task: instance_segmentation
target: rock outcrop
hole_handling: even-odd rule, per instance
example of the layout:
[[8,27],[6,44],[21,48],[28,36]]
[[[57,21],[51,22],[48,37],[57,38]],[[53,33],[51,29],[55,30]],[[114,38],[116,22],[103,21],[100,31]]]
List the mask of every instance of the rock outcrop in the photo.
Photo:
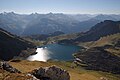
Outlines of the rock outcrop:
[[7,71],[11,73],[22,73],[20,71],[15,68],[14,68],[6,62],[0,62],[0,68]]
[[2,77],[6,80],[13,80],[13,78],[19,80],[70,80],[70,76],[68,72],[67,71],[60,68],[56,66],[46,67],[41,67],[32,71],[27,73],[23,73],[15,68],[14,68],[10,65],[8,64],[10,63],[4,62],[0,62],[0,70],[3,71],[3,75],[5,71],[6,72],[10,72],[6,74],[10,74],[8,76],[4,76]]
[[36,77],[31,74],[28,73],[26,76],[31,78],[28,80],[40,80],[42,79],[37,79]]
[[9,63],[5,62],[0,62],[0,80],[39,80],[41,79],[37,79],[35,76],[28,73],[23,73],[15,68],[12,67]]
[[70,80],[70,76],[68,72],[62,69],[55,66],[50,66],[52,67],[43,67],[45,68],[40,67],[39,69],[36,69],[29,73],[35,76],[37,78],[41,80]]

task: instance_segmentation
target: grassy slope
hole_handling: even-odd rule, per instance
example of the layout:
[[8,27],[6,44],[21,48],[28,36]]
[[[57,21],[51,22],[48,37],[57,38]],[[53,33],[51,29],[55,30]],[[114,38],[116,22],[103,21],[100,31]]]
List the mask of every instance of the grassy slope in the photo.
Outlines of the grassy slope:
[[[78,45],[86,47],[86,48],[97,47],[108,45],[113,45],[114,46],[117,41],[120,41],[120,33],[118,33],[116,34],[110,35],[103,37],[102,36],[99,40],[92,42],[79,43]],[[120,56],[120,48],[118,47],[114,47],[112,48],[108,48],[106,49],[107,51],[112,53],[113,54],[118,56],[119,58]]]
[[99,40],[92,42],[93,41],[90,42],[80,43],[78,44],[86,47],[94,47],[98,46],[96,47],[100,46],[109,45],[113,45],[116,41],[120,40],[120,33],[116,34],[110,35],[103,37],[102,36]]
[[53,37],[49,37],[46,42],[48,44],[54,42],[56,42],[67,39],[67,40],[74,39],[84,34],[80,33],[74,33],[72,34],[65,34],[58,36]]
[[[120,76],[113,74],[108,73],[99,71],[87,70],[84,69],[80,67],[75,67],[75,64],[74,64],[70,62],[60,61],[55,61],[43,62],[33,61],[35,62],[25,61],[26,60],[19,62],[9,62],[12,66],[20,70],[24,73],[29,72],[34,69],[40,67],[44,67],[54,65],[56,65],[66,70],[70,73],[71,79],[72,80],[100,80],[100,77],[105,77],[110,80],[119,80]],[[71,66],[73,66],[76,68],[71,68]]]

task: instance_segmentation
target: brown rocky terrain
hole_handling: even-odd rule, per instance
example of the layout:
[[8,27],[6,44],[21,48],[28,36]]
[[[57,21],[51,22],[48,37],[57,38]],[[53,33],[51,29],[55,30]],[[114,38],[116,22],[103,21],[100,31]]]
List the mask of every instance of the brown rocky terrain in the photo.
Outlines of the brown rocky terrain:
[[0,65],[0,72],[1,76],[0,74],[0,79],[5,80],[70,80],[70,76],[68,72],[56,66],[45,67],[41,67],[37,69],[35,69],[30,72],[25,73],[21,73],[21,71],[17,70],[19,69],[14,68],[10,65],[8,64],[10,63],[5,62],[1,62]]
[[107,71],[108,72],[120,74],[120,57],[116,56],[116,55],[109,52],[103,49],[103,47],[94,47],[86,50],[82,51],[81,51],[74,55],[76,58],[76,62],[79,66],[80,63],[86,65],[82,67],[85,67],[87,69],[99,70],[103,71]]

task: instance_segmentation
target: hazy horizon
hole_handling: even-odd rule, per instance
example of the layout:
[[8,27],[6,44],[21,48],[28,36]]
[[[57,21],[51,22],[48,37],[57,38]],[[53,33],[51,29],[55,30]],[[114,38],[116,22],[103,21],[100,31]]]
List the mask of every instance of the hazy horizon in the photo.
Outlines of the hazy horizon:
[[88,0],[0,0],[0,13],[5,12],[14,12],[20,14],[29,14],[37,12],[37,13],[44,14],[52,12],[52,13],[56,13],[73,14],[120,14],[120,4],[119,6],[120,0],[90,0],[92,1]]
[[107,14],[103,13],[98,13],[94,14],[90,13],[64,13],[64,12],[62,13],[58,12],[53,12],[55,13],[51,12],[46,13],[48,12],[44,13],[35,12],[25,13],[20,13],[12,11],[2,11],[4,12],[0,12],[1,13],[12,13],[12,12],[16,14],[24,15],[37,14],[51,14],[49,13],[56,14],[60,14],[73,15],[92,15],[90,16],[94,15],[92,16],[99,15],[120,15],[120,13],[105,13]]

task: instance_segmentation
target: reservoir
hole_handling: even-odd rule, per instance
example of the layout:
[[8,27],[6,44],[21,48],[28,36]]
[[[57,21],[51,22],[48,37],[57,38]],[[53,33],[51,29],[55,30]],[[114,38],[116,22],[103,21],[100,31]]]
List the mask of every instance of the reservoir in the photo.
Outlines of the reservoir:
[[78,51],[80,48],[79,46],[67,44],[47,44],[49,45],[39,46],[36,51],[37,53],[37,54],[29,56],[28,59],[28,60],[32,61],[36,61],[34,60],[39,61],[45,61],[45,62],[50,59],[57,60],[72,60],[73,58],[72,54]]

